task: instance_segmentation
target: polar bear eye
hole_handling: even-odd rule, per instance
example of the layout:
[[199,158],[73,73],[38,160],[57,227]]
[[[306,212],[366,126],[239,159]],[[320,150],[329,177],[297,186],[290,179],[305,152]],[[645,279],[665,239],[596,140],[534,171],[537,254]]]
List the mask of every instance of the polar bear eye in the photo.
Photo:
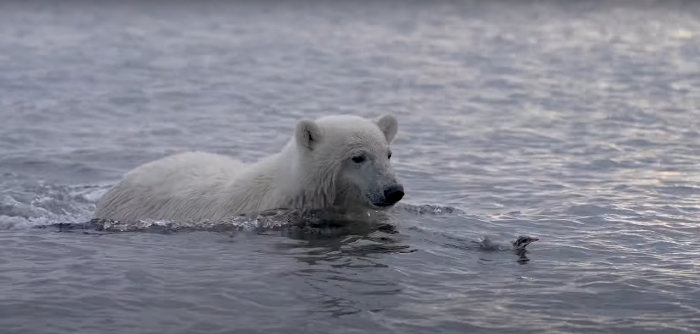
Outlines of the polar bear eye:
[[388,155],[388,159],[391,159],[392,155],[392,152],[389,152]]
[[362,156],[356,156],[351,159],[356,163],[360,163],[364,161],[364,157]]

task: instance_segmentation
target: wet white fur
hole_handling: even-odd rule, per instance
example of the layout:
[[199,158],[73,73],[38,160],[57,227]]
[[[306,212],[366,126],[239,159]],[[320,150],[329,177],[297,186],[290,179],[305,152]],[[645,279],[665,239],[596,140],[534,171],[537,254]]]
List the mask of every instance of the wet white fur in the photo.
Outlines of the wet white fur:
[[[298,122],[293,137],[281,151],[252,164],[245,164],[226,156],[201,152],[191,152],[174,155],[142,165],[126,174],[122,181],[104,195],[95,213],[96,218],[125,221],[147,219],[184,221],[217,220],[228,216],[278,208],[316,209],[329,207],[366,209],[373,208],[371,201],[383,195],[383,189],[397,182],[388,158],[389,146],[396,134],[398,126],[396,119],[389,114],[373,120],[347,115],[335,115],[321,118],[315,121],[303,120]],[[352,157],[359,154],[367,157],[366,163],[358,164],[352,161]]]

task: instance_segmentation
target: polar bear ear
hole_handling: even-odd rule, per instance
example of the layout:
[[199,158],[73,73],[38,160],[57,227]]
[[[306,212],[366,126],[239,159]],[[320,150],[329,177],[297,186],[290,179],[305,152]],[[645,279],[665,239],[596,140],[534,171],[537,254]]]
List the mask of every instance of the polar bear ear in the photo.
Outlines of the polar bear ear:
[[297,123],[295,131],[295,135],[297,146],[311,151],[316,148],[321,138],[321,132],[319,127],[313,121],[309,120],[302,120]]
[[394,116],[390,115],[384,115],[377,119],[376,123],[381,130],[384,134],[388,143],[391,144],[395,138],[398,128],[398,124],[397,120]]

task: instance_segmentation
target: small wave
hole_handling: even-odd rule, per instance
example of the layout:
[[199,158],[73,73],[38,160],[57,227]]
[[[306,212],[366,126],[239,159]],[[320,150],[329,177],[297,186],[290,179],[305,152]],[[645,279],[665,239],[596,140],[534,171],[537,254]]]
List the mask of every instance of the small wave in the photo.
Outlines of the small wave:
[[77,185],[69,186],[45,184],[41,183],[28,185],[16,182],[2,184],[3,190],[0,194],[0,230],[4,229],[23,228],[42,225],[61,223],[71,223],[88,219],[94,210],[96,202],[109,187],[102,185]]
[[295,229],[303,232],[316,234],[323,233],[329,228],[337,227],[342,229],[348,226],[374,224],[377,230],[388,233],[395,233],[394,226],[386,222],[386,217],[380,214],[371,216],[323,211],[305,211],[293,209],[273,209],[251,214],[245,214],[216,221],[189,221],[185,222],[158,220],[119,221],[100,219],[92,219],[86,222],[77,223],[73,222],[65,223],[65,222],[37,225],[33,228],[46,229],[52,229],[60,231],[90,230],[101,232],[153,232],[164,233],[201,231],[218,232],[243,231],[271,231],[284,229],[289,230]]
[[[228,218],[218,221],[193,221],[183,222],[160,220],[141,220],[126,222],[112,220],[96,219],[78,223],[61,221],[52,223],[35,225],[34,228],[53,229],[61,231],[86,230],[110,232],[155,232],[164,233],[198,231],[224,232],[231,231],[258,231],[296,228],[311,231],[320,227],[340,226],[347,222],[372,220],[379,222],[384,220],[382,212],[375,216],[363,216],[324,211],[304,211],[293,209],[282,209],[268,210],[251,214],[246,214]],[[416,214],[441,214],[462,213],[463,211],[455,208],[430,205],[405,205],[402,210]],[[390,232],[394,230],[386,224],[379,226],[380,230]]]
[[494,240],[489,236],[484,236],[477,241],[478,248],[483,250],[490,251],[502,251],[509,250],[509,251],[513,250],[512,241],[507,243]]
[[447,206],[429,205],[428,204],[424,205],[413,205],[407,204],[402,206],[403,210],[410,213],[419,214],[462,214],[466,213],[462,210],[454,207]]
[[[386,221],[387,211],[380,211],[369,216],[364,215],[340,214],[329,212],[303,212],[292,209],[276,209],[245,215],[241,215],[217,221],[180,222],[156,220],[145,220],[126,222],[91,219],[97,203],[103,194],[109,189],[109,185],[56,185],[39,183],[33,184],[14,182],[11,184],[3,184],[4,191],[0,195],[0,229],[33,228],[49,228],[63,231],[78,230],[86,230],[112,232],[142,231],[147,232],[208,231],[220,231],[271,230],[294,227],[306,228],[316,225],[331,226],[336,223],[364,220]],[[421,205],[402,204],[389,211],[395,214],[403,212],[419,215],[461,214],[465,212],[454,207],[425,204]]]
[[109,232],[158,232],[163,233],[197,231],[210,231],[215,232],[238,231],[272,230],[289,227],[304,227],[313,224],[315,216],[310,213],[305,214],[297,210],[275,209],[249,215],[242,215],[217,221],[177,222],[178,221],[155,220],[120,221],[100,219],[92,219],[86,222],[78,223],[66,223],[62,222],[35,226],[35,228],[48,229],[53,229],[61,231],[86,230]]

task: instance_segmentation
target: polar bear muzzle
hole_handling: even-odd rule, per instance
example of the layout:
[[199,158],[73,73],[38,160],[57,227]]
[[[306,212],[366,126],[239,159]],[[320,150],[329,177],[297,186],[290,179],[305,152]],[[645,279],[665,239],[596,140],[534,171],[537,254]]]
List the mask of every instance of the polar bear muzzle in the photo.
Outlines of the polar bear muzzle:
[[392,205],[393,205],[402,199],[404,195],[404,189],[402,185],[401,184],[397,184],[389,187],[384,190],[384,200],[385,206]]

